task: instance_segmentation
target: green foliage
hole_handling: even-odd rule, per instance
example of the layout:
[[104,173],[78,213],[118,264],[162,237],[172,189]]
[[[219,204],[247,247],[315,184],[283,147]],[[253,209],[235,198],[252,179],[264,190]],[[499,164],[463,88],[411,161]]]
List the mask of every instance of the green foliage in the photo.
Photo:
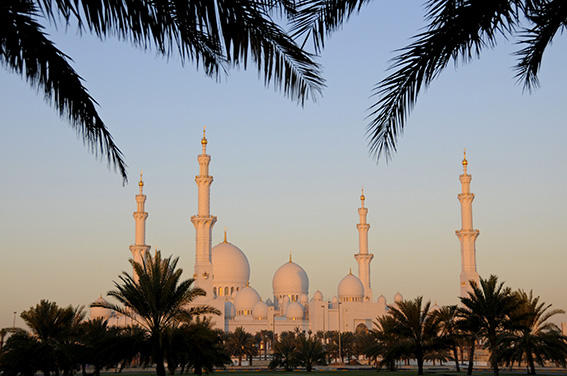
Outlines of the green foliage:
[[295,358],[300,366],[304,366],[307,372],[311,372],[314,364],[322,365],[326,364],[326,353],[323,346],[320,341],[320,340],[310,334],[301,333],[296,336],[296,343]]
[[496,276],[492,275],[487,279],[480,278],[480,286],[475,281],[471,281],[472,290],[467,297],[461,297],[462,309],[462,314],[468,320],[477,326],[477,336],[484,339],[484,345],[490,352],[490,363],[495,375],[498,376],[499,372],[499,363],[501,359],[503,350],[502,339],[512,327],[513,323],[510,319],[512,313],[518,303],[517,296],[513,294],[509,287],[505,287],[503,282],[499,282]]
[[11,335],[6,342],[0,357],[0,370],[4,376],[15,376],[19,374],[23,376],[33,376],[37,371],[54,368],[53,360],[53,356],[50,348],[44,344],[40,343],[37,338],[30,335],[26,332],[22,330]]
[[286,371],[290,371],[297,367],[299,364],[297,357],[297,344],[295,332],[283,332],[275,342],[274,340],[273,349],[273,358],[269,365],[272,370],[278,367],[283,367]]
[[513,329],[502,338],[502,358],[509,364],[524,362],[528,365],[529,374],[536,375],[535,364],[544,366],[547,361],[552,362],[559,366],[565,367],[567,354],[567,339],[556,325],[548,321],[553,316],[566,312],[558,309],[551,309],[551,305],[540,301],[540,297],[534,297],[531,290],[529,294],[521,290],[514,293],[518,302],[510,317]]
[[130,318],[139,324],[146,331],[152,345],[152,357],[157,369],[157,375],[165,376],[164,357],[164,344],[167,331],[176,326],[179,322],[188,321],[197,316],[207,314],[219,314],[217,310],[211,307],[201,305],[188,308],[195,298],[206,295],[202,289],[192,287],[194,279],[181,280],[182,269],[177,268],[178,258],[161,258],[161,252],[157,251],[153,257],[150,253],[145,253],[141,264],[130,260],[134,270],[134,275],[123,272],[120,277],[120,282],[115,282],[115,290],[109,291],[108,295],[113,297],[121,304],[99,303],[93,303],[91,307],[103,307],[117,312]]
[[244,331],[243,327],[237,327],[233,332],[228,334],[228,337],[225,343],[227,350],[231,355],[238,357],[238,365],[241,366],[243,356],[251,357],[258,354],[258,349],[253,335]]

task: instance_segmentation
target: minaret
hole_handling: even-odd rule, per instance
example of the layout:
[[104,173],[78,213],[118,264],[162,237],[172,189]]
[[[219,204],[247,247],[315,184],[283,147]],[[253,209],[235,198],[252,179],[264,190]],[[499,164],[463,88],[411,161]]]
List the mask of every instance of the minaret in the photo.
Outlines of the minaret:
[[194,178],[198,187],[198,214],[191,217],[191,222],[194,224],[196,232],[196,256],[194,270],[194,276],[197,286],[205,290],[208,296],[212,296],[212,276],[211,242],[212,228],[218,218],[210,215],[210,186],[214,178],[209,175],[209,165],[211,158],[206,152],[207,141],[205,133],[205,128],[203,128],[203,136],[201,141],[202,147],[202,153],[198,155],[199,171],[199,175]]
[[476,256],[475,241],[479,234],[479,230],[473,229],[472,210],[472,202],[475,196],[470,191],[470,184],[472,177],[467,172],[468,162],[466,158],[466,149],[462,163],[464,171],[460,178],[462,188],[462,192],[458,196],[461,206],[461,221],[462,225],[461,230],[457,230],[456,234],[460,241],[461,245],[461,262],[462,266],[460,276],[460,297],[466,297],[471,289],[469,281],[474,281],[479,284],[479,276],[476,267]]
[[137,207],[137,211],[132,214],[135,220],[135,243],[129,247],[134,261],[138,263],[142,263],[144,254],[150,249],[150,246],[145,244],[145,237],[146,221],[148,214],[145,210],[146,195],[143,194],[143,176],[141,171],[140,175],[140,179],[138,184],[139,188],[139,193],[136,197]]
[[370,279],[370,263],[375,255],[368,253],[368,231],[370,226],[367,222],[367,217],[368,209],[364,207],[365,199],[364,191],[362,189],[362,193],[360,197],[361,202],[361,206],[358,210],[360,218],[360,223],[356,225],[359,233],[359,253],[354,255],[358,265],[358,271],[359,277],[364,287],[364,301],[372,301],[372,293]]

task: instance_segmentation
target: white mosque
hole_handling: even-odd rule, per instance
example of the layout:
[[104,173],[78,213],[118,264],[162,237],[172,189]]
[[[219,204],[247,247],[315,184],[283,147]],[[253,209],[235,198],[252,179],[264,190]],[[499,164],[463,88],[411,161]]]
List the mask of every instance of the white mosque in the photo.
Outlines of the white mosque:
[[[372,321],[386,312],[388,303],[383,294],[374,300],[370,280],[371,273],[370,265],[374,255],[368,251],[368,233],[367,212],[364,191],[360,197],[361,205],[358,209],[359,221],[357,228],[359,235],[359,251],[353,256],[358,264],[358,276],[350,272],[339,281],[336,296],[325,298],[319,290],[310,295],[308,275],[302,267],[294,262],[290,254],[289,260],[276,270],[272,278],[273,296],[263,300],[255,289],[250,284],[250,266],[244,251],[228,241],[225,232],[224,241],[213,247],[211,243],[212,229],[218,218],[210,214],[210,188],[213,178],[209,173],[210,155],[206,154],[207,140],[203,130],[202,153],[198,156],[199,174],[195,179],[198,189],[198,214],[190,218],[196,230],[195,264],[193,277],[197,286],[205,290],[207,295],[198,299],[194,304],[208,304],[218,309],[222,314],[211,318],[215,326],[231,332],[238,326],[251,333],[268,330],[278,333],[295,329],[317,331],[354,331],[358,328],[372,328]],[[470,191],[471,176],[467,174],[467,157],[463,161],[464,173],[460,177],[462,192],[458,197],[461,204],[462,228],[456,232],[461,244],[462,269],[460,279],[460,293],[464,296],[470,287],[467,281],[479,279],[476,271],[475,242],[479,232],[472,227],[472,203],[474,196]],[[145,222],[148,216],[144,208],[146,197],[143,193],[144,182],[140,178],[139,193],[136,197],[137,211],[133,213],[135,221],[135,244],[130,247],[134,260],[140,262],[143,254],[151,249],[145,242]],[[91,317],[103,317],[117,325],[125,324],[127,319],[116,316],[102,308],[91,308]],[[396,303],[404,298],[398,292],[393,299]]]

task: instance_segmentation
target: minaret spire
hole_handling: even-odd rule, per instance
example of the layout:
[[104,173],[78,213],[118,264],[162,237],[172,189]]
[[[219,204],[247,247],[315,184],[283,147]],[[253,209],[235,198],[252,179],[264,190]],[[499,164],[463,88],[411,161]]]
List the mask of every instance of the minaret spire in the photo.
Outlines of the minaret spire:
[[461,206],[461,230],[457,230],[456,234],[461,244],[461,259],[460,288],[460,296],[465,297],[471,289],[469,281],[479,282],[479,276],[476,267],[476,256],[475,241],[479,234],[479,230],[473,228],[472,205],[475,195],[470,192],[470,184],[472,177],[467,172],[468,162],[466,158],[466,149],[465,149],[462,163],[463,169],[463,174],[459,177],[461,184],[461,193],[457,196]]
[[212,296],[212,273],[211,242],[212,228],[216,222],[217,218],[210,215],[210,186],[214,178],[209,175],[209,165],[211,158],[206,152],[206,147],[208,142],[206,136],[206,128],[203,126],[203,136],[201,140],[202,148],[202,153],[197,157],[199,165],[199,175],[194,178],[198,188],[198,211],[197,215],[191,217],[191,221],[194,225],[196,232],[196,257],[194,269],[194,277],[196,281],[196,285],[206,291],[207,295]]
[[[145,210],[146,195],[143,194],[143,189],[144,185],[143,178],[143,173],[141,170],[140,175],[140,179],[138,183],[139,189],[139,194],[136,195],[137,209],[133,214],[135,221],[135,239],[134,244],[129,247],[133,258],[137,263],[141,263],[145,252],[149,251],[150,246],[145,244],[145,239],[146,221],[148,214]],[[136,274],[134,277],[137,278]]]
[[370,279],[370,263],[375,255],[368,253],[368,231],[370,226],[367,222],[367,217],[368,209],[364,206],[366,198],[364,194],[364,190],[362,187],[360,199],[361,201],[361,206],[358,210],[360,222],[357,226],[359,234],[359,253],[355,254],[355,258],[358,264],[358,271],[359,277],[364,287],[364,301],[372,301],[372,293]]

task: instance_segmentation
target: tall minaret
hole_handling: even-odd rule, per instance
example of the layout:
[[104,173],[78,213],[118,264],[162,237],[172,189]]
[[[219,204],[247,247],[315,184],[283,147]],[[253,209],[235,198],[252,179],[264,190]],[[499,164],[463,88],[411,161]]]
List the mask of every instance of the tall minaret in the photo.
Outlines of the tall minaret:
[[462,266],[460,276],[460,296],[465,297],[471,289],[469,281],[474,281],[479,283],[479,276],[476,267],[476,256],[475,241],[479,234],[479,230],[473,229],[472,210],[472,202],[475,196],[470,191],[470,184],[472,177],[467,172],[468,162],[466,158],[466,151],[465,149],[464,158],[462,162],[464,173],[459,176],[462,188],[462,192],[458,196],[461,206],[461,219],[462,225],[461,230],[457,230],[456,234],[460,241],[461,245],[461,262]]
[[358,210],[360,218],[360,223],[356,225],[359,233],[359,253],[354,255],[358,265],[358,271],[359,277],[364,287],[364,301],[372,301],[372,293],[370,279],[370,263],[375,255],[368,253],[368,231],[370,226],[367,222],[367,217],[368,209],[364,207],[365,197],[363,189],[360,198],[361,202],[361,206]]
[[137,207],[137,211],[132,214],[135,220],[135,243],[129,247],[134,261],[141,263],[145,252],[149,251],[150,246],[145,244],[145,237],[146,221],[148,214],[145,210],[146,195],[143,194],[143,186],[144,186],[142,173],[140,173],[140,179],[138,184],[139,188],[139,193],[136,197]]
[[194,178],[198,187],[198,214],[191,217],[191,222],[194,224],[196,232],[196,256],[194,270],[194,276],[197,286],[205,290],[208,296],[212,296],[212,277],[211,242],[212,228],[218,218],[210,215],[210,186],[214,178],[209,175],[209,165],[211,158],[206,152],[207,141],[205,133],[205,128],[203,128],[203,136],[201,141],[202,147],[202,153],[198,155],[199,171],[199,175]]

